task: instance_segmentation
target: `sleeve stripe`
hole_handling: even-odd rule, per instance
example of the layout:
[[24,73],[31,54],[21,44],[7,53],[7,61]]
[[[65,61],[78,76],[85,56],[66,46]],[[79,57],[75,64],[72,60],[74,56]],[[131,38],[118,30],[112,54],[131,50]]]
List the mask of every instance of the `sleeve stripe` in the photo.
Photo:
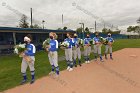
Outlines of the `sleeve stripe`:
[[36,52],[36,48],[35,47],[33,44],[31,44],[33,48],[32,51],[34,54]]
[[73,37],[72,39],[72,43],[74,43],[75,42]]
[[58,48],[58,41],[56,40],[55,39],[56,43],[56,48]]

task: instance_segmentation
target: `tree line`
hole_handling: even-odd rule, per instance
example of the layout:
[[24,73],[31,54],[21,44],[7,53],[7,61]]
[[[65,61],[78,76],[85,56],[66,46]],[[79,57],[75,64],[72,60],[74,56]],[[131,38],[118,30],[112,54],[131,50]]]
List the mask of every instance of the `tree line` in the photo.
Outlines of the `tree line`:
[[138,25],[136,26],[130,26],[127,28],[127,32],[131,32],[138,33],[140,37],[140,18],[138,18],[136,22],[137,22]]
[[[33,26],[29,25],[30,24],[26,21],[28,20],[27,16],[23,14],[20,20],[19,25],[18,27],[23,28],[43,28],[41,27],[37,24],[31,25]],[[140,26],[130,26],[127,28],[127,32],[134,32],[139,34],[140,36]],[[119,33],[121,32],[118,28],[117,31],[113,31],[113,30],[107,28],[103,28],[102,31],[102,33],[108,33],[117,34],[121,34]],[[83,28],[81,27],[79,28],[77,28],[76,31],[78,33],[82,33],[83,32]],[[88,27],[87,26],[84,30],[85,33],[92,33]],[[68,28],[69,27],[65,27],[61,28],[56,29],[58,30],[67,30]],[[138,24],[140,24],[140,17],[137,21]]]

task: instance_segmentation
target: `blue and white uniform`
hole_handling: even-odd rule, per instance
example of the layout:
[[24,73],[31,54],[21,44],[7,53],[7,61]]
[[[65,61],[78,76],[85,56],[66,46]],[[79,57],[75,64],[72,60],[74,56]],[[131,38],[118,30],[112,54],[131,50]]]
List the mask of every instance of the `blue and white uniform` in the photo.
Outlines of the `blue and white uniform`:
[[71,38],[67,38],[63,41],[66,42],[70,43],[69,44],[69,45],[65,50],[65,56],[68,68],[72,68],[73,66],[72,54],[72,50],[73,40]]
[[28,79],[26,77],[26,72],[28,65],[29,67],[31,72],[32,78],[32,80],[34,80],[35,68],[34,67],[35,57],[36,49],[34,45],[32,44],[26,44],[27,51],[26,49],[25,54],[25,56],[27,56],[31,58],[31,62],[26,62],[25,58],[23,56],[21,67],[21,72],[24,78],[24,80]]
[[59,71],[58,60],[58,52],[57,54],[58,46],[58,41],[53,39],[51,39],[49,44],[50,46],[49,50],[48,48],[49,52],[48,55],[50,63],[52,67],[52,72],[54,72],[56,68],[56,73],[58,75],[59,75]]
[[84,54],[85,62],[88,63],[90,62],[90,58],[91,48],[90,41],[93,39],[89,38],[85,38],[84,41]]
[[103,61],[101,53],[101,49],[102,45],[100,40],[99,37],[95,37],[93,38],[95,46],[94,44],[94,50],[95,60],[97,60],[97,53],[100,57],[100,60]]
[[105,39],[109,42],[114,42],[114,39],[112,37],[108,37]]
[[50,46],[49,51],[54,52],[58,50],[58,41],[53,39],[51,39],[50,42]]
[[90,38],[85,38],[84,41],[84,45],[85,45],[89,44],[92,39]]
[[[106,44],[105,47],[105,57],[107,60],[108,49],[109,51],[111,60],[112,58],[112,46],[108,44]],[[114,41],[115,40],[111,37],[107,37],[106,39],[109,43],[113,43]]]
[[72,48],[73,42],[72,38],[67,38],[63,41],[66,42],[70,43],[69,44],[68,48]]
[[34,45],[32,44],[28,44],[26,45],[27,51],[26,50],[25,55],[30,56],[35,56],[36,49]]
[[93,38],[95,45],[100,42],[100,41],[99,37],[95,37]]
[[74,46],[73,51],[74,64],[76,67],[76,60],[78,56],[79,65],[81,66],[81,53],[80,46],[78,42],[79,42],[79,38],[73,38],[73,48]]

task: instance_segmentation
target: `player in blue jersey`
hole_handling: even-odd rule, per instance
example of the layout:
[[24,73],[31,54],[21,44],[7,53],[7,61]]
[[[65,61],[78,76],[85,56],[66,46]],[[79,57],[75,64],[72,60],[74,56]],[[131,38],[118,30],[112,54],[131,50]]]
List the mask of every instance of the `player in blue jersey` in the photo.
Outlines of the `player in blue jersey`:
[[59,71],[58,60],[58,52],[57,54],[58,46],[58,41],[56,39],[56,35],[57,37],[56,33],[51,32],[49,35],[50,40],[49,45],[46,49],[48,51],[48,55],[50,63],[52,67],[52,71],[49,73],[50,75],[55,74],[55,69],[56,71],[56,77],[60,76],[59,75]]
[[93,39],[91,39],[89,34],[87,34],[86,38],[84,40],[84,55],[85,63],[90,63],[90,56],[91,50],[91,46],[90,41]]
[[22,82],[20,83],[22,84],[26,83],[27,79],[26,72],[28,66],[29,66],[31,73],[32,78],[30,84],[34,83],[35,79],[35,70],[34,66],[35,58],[35,54],[36,50],[35,46],[31,43],[32,39],[31,35],[30,34],[24,37],[24,42],[26,43],[26,47],[27,49],[24,54],[24,55],[29,57],[30,58],[30,62],[27,62],[25,58],[23,56],[21,67],[21,71],[23,78]]
[[101,50],[102,42],[100,40],[99,34],[97,33],[95,33],[95,37],[93,38],[94,42],[94,49],[95,61],[97,61],[97,55],[99,55],[101,63],[102,61],[103,63],[102,55],[101,54]]
[[73,71],[73,64],[72,53],[72,49],[73,41],[71,37],[72,37],[70,33],[67,33],[67,38],[63,41],[69,43],[69,45],[65,50],[65,56],[67,64],[67,70],[69,71]]
[[107,59],[108,49],[110,54],[110,59],[114,60],[113,59],[112,54],[112,45],[114,41],[115,40],[111,37],[111,33],[108,33],[108,36],[106,38],[107,43],[105,45],[105,59]]
[[78,56],[78,58],[79,66],[83,66],[81,64],[81,52],[79,43],[80,41],[80,37],[79,39],[76,33],[74,34],[73,43],[73,53],[74,63],[75,67],[77,67],[76,60]]

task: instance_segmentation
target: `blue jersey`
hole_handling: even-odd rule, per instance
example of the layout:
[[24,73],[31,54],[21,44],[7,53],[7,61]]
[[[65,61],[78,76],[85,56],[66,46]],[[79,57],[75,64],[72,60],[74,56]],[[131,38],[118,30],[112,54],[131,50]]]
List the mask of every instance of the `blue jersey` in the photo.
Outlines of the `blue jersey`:
[[114,42],[114,39],[111,37],[107,37],[107,39],[106,37],[107,41],[112,42]]
[[73,46],[77,46],[76,45],[78,46],[79,45],[78,42],[79,39],[77,38],[73,38]]
[[56,51],[57,51],[58,47],[58,41],[53,39],[51,39],[50,42],[49,46],[50,45],[49,51],[53,52]]
[[64,41],[68,42],[69,44],[68,48],[72,48],[73,44],[73,40],[70,38],[66,38]]
[[25,51],[25,55],[30,56],[34,56],[36,51],[36,49],[34,45],[32,44],[27,44],[26,46],[27,50]]
[[84,44],[89,44],[92,39],[90,38],[85,38],[84,40]]
[[94,37],[93,39],[95,43],[95,44],[99,42],[100,42],[100,41],[99,37]]

